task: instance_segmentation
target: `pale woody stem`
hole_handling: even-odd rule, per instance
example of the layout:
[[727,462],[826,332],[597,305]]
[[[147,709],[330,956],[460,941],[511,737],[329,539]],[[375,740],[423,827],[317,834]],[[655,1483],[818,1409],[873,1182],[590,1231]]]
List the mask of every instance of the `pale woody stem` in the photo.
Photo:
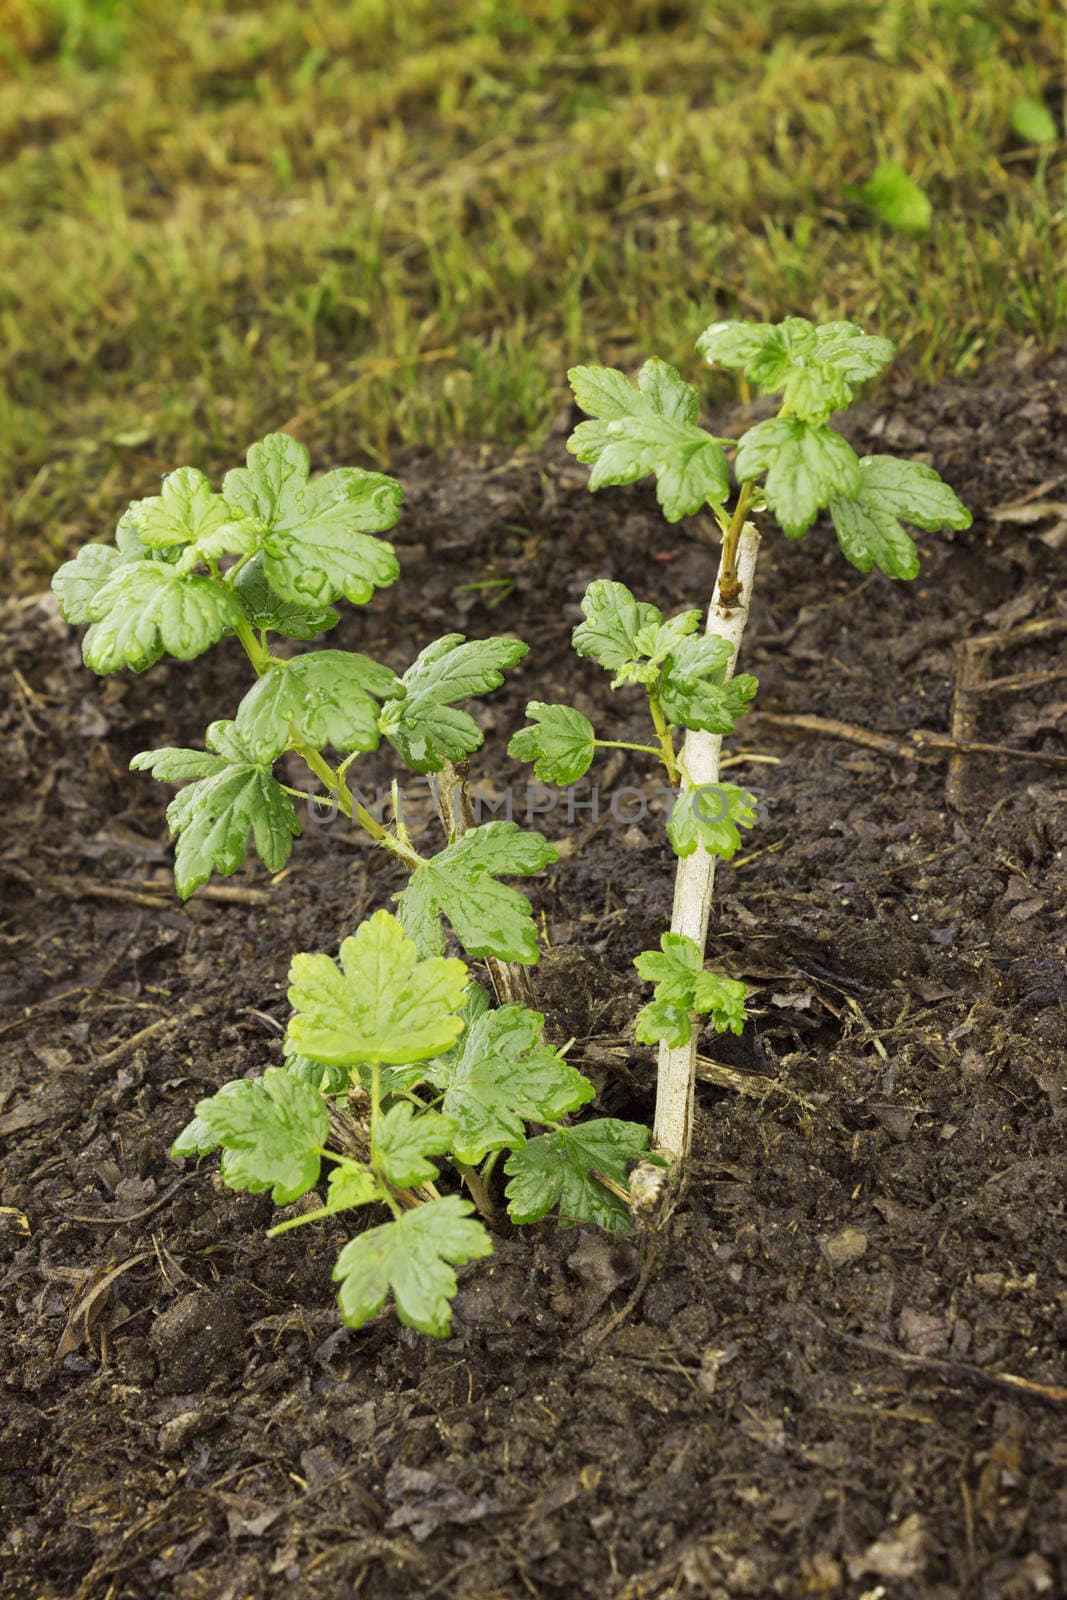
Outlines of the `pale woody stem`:
[[[674,1159],[685,1159],[690,1151],[696,1069],[696,1035],[688,1045],[671,1050],[664,1041],[660,1046],[655,1117],[653,1135],[655,1145]],[[706,942],[713,892],[716,858],[699,846],[692,855],[678,861],[671,932],[692,938],[703,952]],[[759,545],[759,534],[753,523],[745,523],[737,543],[736,566],[740,592],[737,602],[727,609],[718,600],[723,569],[720,564],[705,632],[728,641],[734,649],[726,674],[732,677],[747,619]],[[688,732],[679,761],[690,782],[682,786],[703,787],[719,783],[721,737],[698,731]]]

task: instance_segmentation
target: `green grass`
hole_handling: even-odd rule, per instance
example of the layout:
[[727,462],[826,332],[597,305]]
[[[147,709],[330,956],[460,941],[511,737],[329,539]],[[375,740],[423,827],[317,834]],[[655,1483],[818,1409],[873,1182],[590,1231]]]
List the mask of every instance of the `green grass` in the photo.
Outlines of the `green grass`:
[[[923,377],[975,368],[1004,336],[1056,342],[1067,321],[1059,180],[1010,130],[1011,104],[1023,94],[1054,104],[1062,51],[1060,8],[1050,0],[808,0],[612,0],[277,0],[253,6],[239,0],[0,0],[0,324],[8,383],[0,414],[0,496],[9,585],[38,584],[59,556],[85,537],[105,537],[129,497],[154,491],[161,472],[188,460],[215,472],[271,427],[297,431],[319,460],[389,461],[403,447],[481,440],[533,443],[562,407],[566,366],[595,357],[630,365],[655,351],[697,372],[690,339],[710,319],[729,315],[849,315],[899,340],[902,365]],[[934,201],[933,229],[919,241],[887,233],[848,194],[881,160],[899,159]]]

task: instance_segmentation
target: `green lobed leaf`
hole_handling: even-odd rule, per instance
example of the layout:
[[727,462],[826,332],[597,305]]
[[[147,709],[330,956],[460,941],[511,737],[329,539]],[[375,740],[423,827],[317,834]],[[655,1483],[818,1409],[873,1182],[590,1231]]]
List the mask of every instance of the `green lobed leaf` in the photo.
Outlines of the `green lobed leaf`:
[[340,965],[324,954],[297,954],[290,967],[289,1001],[294,1010],[287,1036],[291,1050],[331,1066],[376,1062],[402,1066],[439,1054],[453,1043],[464,1027],[459,1012],[464,1003],[468,974],[462,961],[434,956],[422,961],[397,918],[380,909],[340,945]]
[[233,592],[250,624],[258,630],[273,632],[292,639],[306,641],[336,626],[340,614],[332,607],[313,607],[283,599],[272,590],[264,571],[265,556],[260,552],[240,568],[233,582]]
[[699,400],[695,389],[683,381],[675,368],[654,357],[641,368],[635,389],[619,371],[602,368],[574,368],[568,375],[580,407],[599,420],[578,425],[568,441],[568,449],[591,468],[589,488],[631,483],[652,473],[657,477],[657,498],[667,520],[673,522],[699,511],[708,503],[721,504],[729,492],[729,472],[721,443],[698,426]]
[[509,1217],[518,1224],[536,1222],[558,1204],[561,1224],[593,1223],[610,1231],[625,1232],[630,1228],[630,1214],[625,1204],[594,1177],[598,1171],[625,1188],[628,1166],[647,1150],[649,1131],[640,1125],[612,1119],[596,1119],[571,1128],[561,1128],[529,1140],[524,1147],[513,1152],[504,1168],[511,1181],[507,1186]]
[[229,1082],[213,1096],[198,1103],[194,1120],[172,1145],[171,1155],[183,1157],[223,1146],[222,1176],[230,1188],[259,1194],[270,1187],[275,1204],[289,1204],[313,1187],[319,1176],[321,1149],[329,1133],[329,1120],[323,1095],[280,1068],[268,1068],[262,1078]]
[[847,559],[861,571],[869,572],[874,566],[891,578],[912,579],[919,570],[918,550],[901,525],[902,521],[930,532],[940,528],[965,529],[971,525],[971,514],[947,484],[927,465],[890,456],[872,456],[861,458],[859,484],[853,495],[833,497],[828,504],[840,546]]
[[347,1162],[343,1165],[333,1165],[329,1174],[327,1198],[324,1209],[332,1214],[349,1209],[357,1208],[381,1199],[381,1192],[377,1181],[370,1169]]
[[782,413],[816,423],[822,423],[834,410],[849,406],[856,383],[877,376],[891,360],[895,349],[890,340],[865,333],[857,324],[841,321],[817,325],[803,318],[791,317],[778,324],[725,322],[713,324],[697,340],[697,348],[710,363],[743,370],[746,378],[764,393],[782,393]]
[[53,576],[51,586],[57,596],[62,616],[70,624],[81,625],[90,621],[95,597],[119,568],[130,564],[131,559],[141,560],[144,556],[128,557],[111,544],[88,544],[80,549],[75,557],[60,566]]
[[625,585],[607,580],[596,580],[588,587],[581,603],[581,609],[586,620],[575,628],[572,635],[573,646],[578,655],[591,657],[608,670],[617,671],[642,653],[638,645],[638,637],[650,627],[658,627],[663,621],[662,614],[653,604],[638,602]]
[[348,1068],[342,1065],[325,1063],[301,1054],[291,1047],[291,1042],[287,1040],[283,1063],[284,1069],[300,1080],[318,1089],[325,1095],[338,1095],[348,1090],[352,1082],[352,1076]]
[[689,1008],[677,999],[656,999],[642,1007],[635,1019],[635,1037],[639,1042],[650,1045],[662,1040],[672,1049],[680,1048],[689,1043],[692,1037],[692,1025]]
[[240,621],[240,611],[227,586],[206,576],[181,573],[163,561],[135,560],[114,565],[111,573],[91,597],[83,598],[82,573],[75,588],[73,576],[64,579],[78,615],[91,623],[83,642],[83,656],[87,667],[102,676],[126,667],[136,672],[147,670],[165,654],[181,660],[191,660],[206,650]]
[[573,707],[532,701],[527,704],[526,714],[535,724],[517,731],[508,744],[508,756],[534,764],[535,776],[543,782],[568,785],[577,781],[588,771],[595,754],[595,730],[587,718]]
[[440,1108],[455,1126],[452,1147],[461,1161],[471,1164],[480,1162],[490,1150],[524,1145],[526,1137],[525,1122],[553,1122],[591,1100],[595,1092],[590,1081],[541,1041],[543,1016],[516,1003],[483,1012],[472,1024],[461,1041],[449,1054],[428,1064],[427,1079],[444,1093]]
[[408,1189],[434,1180],[438,1175],[437,1169],[427,1157],[446,1153],[452,1145],[453,1126],[449,1118],[434,1111],[417,1112],[409,1102],[400,1102],[392,1107],[380,1120],[373,1132],[373,1153],[385,1177],[397,1188]]
[[666,931],[661,937],[659,951],[642,951],[633,962],[639,974],[644,980],[656,984],[656,998],[682,1001],[685,1006],[689,1006],[696,978],[703,969],[703,954],[696,942],[687,936]]
[[638,1013],[635,1031],[639,1041],[649,1045],[663,1039],[671,1049],[686,1045],[692,1037],[691,1013],[710,1013],[717,1032],[742,1033],[746,1015],[745,1002],[748,992],[745,983],[703,970],[703,952],[695,941],[685,936],[667,932],[661,936],[660,951],[642,951],[634,963],[642,978],[655,984],[654,999]]
[[236,734],[234,722],[213,723],[206,732],[207,753],[169,748],[137,755],[130,763],[132,771],[150,771],[163,782],[197,778],[178,794],[167,809],[168,826],[177,840],[174,870],[179,898],[186,899],[217,870],[225,876],[234,873],[246,857],[250,836],[261,859],[271,872],[279,872],[291,855],[292,839],[302,831],[292,801],[272,775],[269,765],[258,762]]
[[700,846],[715,857],[730,860],[742,843],[739,828],[752,826],[757,820],[752,796],[736,785],[718,784],[683,789],[674,804],[666,831],[675,854],[681,857],[688,857]]
[[681,639],[667,659],[657,692],[660,703],[670,722],[676,726],[722,734],[730,733],[758,689],[758,679],[743,673],[727,680],[726,673],[734,652],[728,642],[711,635]]
[[835,496],[852,496],[859,484],[859,461],[847,440],[826,426],[816,426],[796,418],[776,417],[757,424],[740,439],[734,468],[740,481],[749,481],[766,473],[764,492],[768,504],[788,538],[798,538],[810,527],[817,514]]
[[472,828],[422,866],[416,868],[398,902],[398,916],[423,951],[443,948],[443,935],[437,917],[442,913],[449,921],[461,945],[472,956],[535,964],[540,953],[530,904],[524,894],[498,881],[499,875],[528,876],[556,860],[557,851],[540,833],[520,831],[514,822],[498,821]]
[[455,708],[454,702],[477,697],[502,685],[504,670],[517,664],[527,653],[528,647],[516,638],[500,637],[467,641],[461,633],[445,635],[425,648],[402,676],[403,697],[388,700],[381,710],[380,728],[404,762],[419,774],[440,771],[446,761],[459,762],[482,743],[484,735],[472,716]]
[[134,502],[127,513],[128,523],[143,546],[159,550],[196,544],[207,557],[249,548],[250,529],[236,526],[244,520],[212,487],[206,476],[194,467],[183,467],[166,475],[160,494]]
[[355,1329],[361,1327],[380,1311],[391,1292],[399,1321],[431,1336],[446,1337],[451,1329],[451,1303],[458,1286],[453,1267],[492,1254],[492,1242],[483,1225],[469,1215],[474,1207],[460,1196],[450,1195],[406,1211],[400,1218],[361,1233],[344,1247],[334,1268],[334,1279],[341,1285],[337,1299],[344,1322]]
[[304,605],[325,606],[343,596],[355,604],[368,601],[376,588],[391,585],[399,570],[392,544],[370,536],[394,526],[404,494],[398,482],[382,474],[351,468],[339,468],[310,480],[308,450],[287,434],[271,434],[248,449],[247,467],[230,470],[223,483],[223,496],[233,510],[259,521],[264,555],[262,572],[273,591],[284,600]]
[[746,1016],[747,987],[741,980],[733,980],[713,971],[702,971],[697,977],[693,991],[693,1009],[698,1013],[710,1015],[715,1030],[720,1033],[730,1032],[738,1036],[743,1032]]
[[376,750],[379,740],[377,700],[403,693],[403,687],[393,672],[363,654],[338,650],[321,650],[272,664],[245,695],[235,716],[238,733],[261,761],[273,760],[286,748],[292,731],[319,750],[328,744],[342,752]]

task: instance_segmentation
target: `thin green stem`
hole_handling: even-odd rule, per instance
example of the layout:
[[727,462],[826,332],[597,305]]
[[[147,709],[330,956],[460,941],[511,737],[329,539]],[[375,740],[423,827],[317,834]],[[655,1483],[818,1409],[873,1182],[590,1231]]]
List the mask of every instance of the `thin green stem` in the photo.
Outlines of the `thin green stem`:
[[656,694],[649,688],[648,695],[650,712],[659,741],[659,754],[673,785],[677,786],[679,782],[679,775],[672,731]]
[[251,625],[246,618],[241,617],[234,623],[234,632],[244,649],[257,675],[261,676],[269,667],[271,659],[269,651],[263,648],[257,640]]
[[302,739],[294,737],[290,746],[298,753],[315,776],[319,778],[331,794],[336,792],[339,809],[343,815],[356,821],[375,842],[398,857],[412,870],[424,864],[424,858],[418,854],[407,840],[398,838],[388,831],[361,803],[357,803],[341,772],[330,767],[320,753]]
[[371,1076],[370,1091],[370,1120],[369,1127],[371,1167],[378,1180],[387,1204],[395,1220],[399,1220],[402,1213],[400,1208],[393,1196],[387,1179],[380,1166],[376,1150],[376,1142],[381,1116],[380,1104],[381,1100],[381,1064],[375,1061],[369,1063]]
[[595,739],[593,744],[598,748],[623,749],[651,754],[658,758],[662,756],[662,747],[629,742]]

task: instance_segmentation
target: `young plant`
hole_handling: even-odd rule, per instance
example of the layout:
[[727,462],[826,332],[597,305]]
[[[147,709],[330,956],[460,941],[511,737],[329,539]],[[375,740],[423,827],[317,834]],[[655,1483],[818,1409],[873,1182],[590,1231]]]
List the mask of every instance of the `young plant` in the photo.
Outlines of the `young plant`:
[[[216,871],[232,875],[253,846],[271,873],[285,866],[301,826],[294,800],[335,807],[411,874],[393,915],[380,909],[341,944],[339,964],[326,955],[297,954],[290,972],[291,1017],[281,1066],[228,1084],[203,1101],[172,1149],[176,1157],[222,1149],[222,1178],[232,1189],[270,1193],[282,1207],[305,1198],[328,1164],[324,1202],[280,1223],[273,1233],[348,1211],[376,1207],[385,1220],[358,1233],[342,1250],[335,1270],[342,1316],[356,1328],[375,1315],[391,1295],[399,1319],[429,1334],[449,1332],[456,1266],[491,1252],[490,1225],[498,1220],[491,1179],[503,1154],[508,1214],[514,1222],[534,1222],[558,1207],[560,1220],[626,1228],[626,1169],[648,1147],[647,1129],[607,1118],[569,1126],[568,1115],[593,1099],[593,1085],[542,1040],[542,1016],[517,1002],[495,1008],[463,960],[445,956],[445,921],[467,956],[484,959],[498,987],[506,989],[509,965],[534,965],[540,955],[530,903],[502,878],[530,876],[557,857],[544,837],[502,820],[463,828],[446,812],[448,842],[433,855],[420,855],[406,830],[395,783],[393,826],[375,818],[348,781],[351,766],[385,739],[410,771],[444,780],[483,741],[480,727],[458,704],[498,687],[527,647],[511,637],[469,640],[454,632],[428,645],[402,674],[358,652],[316,648],[294,655],[277,654],[271,636],[308,643],[338,623],[337,600],[363,604],[399,575],[394,546],[378,537],[397,521],[401,485],[382,474],[344,467],[312,479],[306,449],[282,433],[251,446],[245,467],[228,472],[219,492],[193,467],[170,474],[159,495],[134,503],[119,522],[114,544],[87,546],[55,575],[54,586],[67,621],[88,625],[82,645],[86,664],[97,673],[147,669],[165,655],[188,661],[226,637],[238,640],[256,677],[230,719],[209,724],[202,749],[163,748],[134,756],[131,767],[184,786],[168,807],[178,894],[187,899]],[[289,786],[277,764],[298,757],[324,789],[315,796]]]
[[[742,788],[720,782],[721,745],[757,691],[754,677],[734,674],[751,598],[760,538],[753,516],[767,512],[789,539],[799,539],[827,509],[844,556],[864,574],[876,568],[892,579],[914,578],[919,554],[903,523],[927,531],[970,526],[971,515],[931,467],[881,454],[860,458],[828,419],[851,404],[857,385],[880,374],[895,353],[893,344],[845,321],[819,325],[794,317],[776,325],[738,322],[713,323],[696,343],[709,363],[739,371],[752,390],[781,397],[777,413],[731,441],[714,436],[699,426],[699,394],[668,363],[652,358],[640,370],[635,386],[615,368],[578,367],[569,374],[577,403],[592,419],[577,426],[567,446],[590,470],[591,490],[654,476],[658,501],[669,523],[710,510],[722,535],[721,559],[702,636],[698,610],[668,618],[619,583],[596,580],[581,603],[585,619],[573,632],[574,649],[613,673],[612,689],[635,686],[646,696],[655,742],[646,745],[599,739],[590,721],[573,707],[530,703],[531,724],[511,739],[510,754],[532,762],[539,778],[569,785],[585,775],[598,748],[619,746],[650,754],[662,765],[675,793],[666,833],[679,860],[672,923],[660,950],[637,957],[640,975],[656,984],[654,999],[637,1018],[637,1038],[660,1046],[654,1144],[676,1160],[687,1156],[691,1144],[698,1014],[709,1013],[717,1031],[742,1031],[745,985],[703,970],[716,860],[732,858],[755,816],[753,799]],[[732,447],[736,493],[731,491],[727,446]]]

